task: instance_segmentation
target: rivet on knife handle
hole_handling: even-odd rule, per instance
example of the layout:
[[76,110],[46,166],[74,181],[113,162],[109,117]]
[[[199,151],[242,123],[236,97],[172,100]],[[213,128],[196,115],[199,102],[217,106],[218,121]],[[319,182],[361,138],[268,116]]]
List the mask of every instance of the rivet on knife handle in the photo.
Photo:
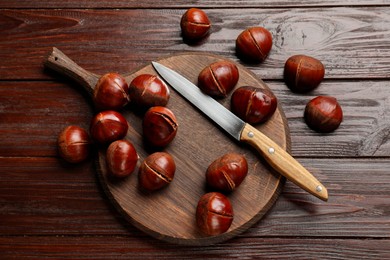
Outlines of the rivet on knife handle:
[[300,187],[315,196],[325,201],[328,201],[328,193],[326,188],[307,170],[287,152],[280,147],[273,141],[262,133],[249,124],[246,124],[241,135],[241,141],[248,143],[258,151],[275,170]]

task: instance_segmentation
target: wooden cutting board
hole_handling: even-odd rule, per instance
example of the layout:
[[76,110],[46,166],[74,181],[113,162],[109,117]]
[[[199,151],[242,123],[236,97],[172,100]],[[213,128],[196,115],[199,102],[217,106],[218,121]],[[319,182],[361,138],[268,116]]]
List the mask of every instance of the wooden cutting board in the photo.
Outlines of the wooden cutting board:
[[[138,184],[138,167],[132,175],[123,181],[115,182],[108,180],[104,152],[100,153],[98,160],[97,167],[101,182],[108,196],[115,206],[133,225],[156,238],[179,244],[206,245],[223,241],[233,237],[242,232],[261,219],[274,203],[280,193],[283,181],[280,175],[273,172],[259,155],[248,146],[238,143],[177,93],[170,87],[171,96],[167,107],[173,111],[177,118],[179,126],[177,135],[172,143],[163,150],[169,153],[174,157],[177,167],[174,180],[167,188],[151,193],[146,193],[141,190]],[[195,213],[198,200],[205,193],[209,191],[205,183],[205,173],[209,163],[228,152],[235,152],[243,154],[248,159],[249,169],[247,177],[238,189],[228,194],[234,209],[234,220],[231,227],[226,233],[216,236],[206,236],[198,231],[195,220]],[[161,59],[159,62],[175,70],[196,84],[199,72],[210,63],[224,59],[222,57],[201,53],[187,53]],[[279,103],[277,111],[267,123],[256,127],[286,150],[290,143],[289,133],[286,119]],[[146,151],[142,138],[142,115],[126,110],[123,113],[131,126],[126,138],[134,144],[140,157],[138,165],[153,151]],[[237,86],[250,85],[262,88],[269,88],[262,80],[241,65],[237,64],[240,76]],[[150,64],[125,77],[129,83],[138,75],[146,73],[158,75]],[[230,109],[230,96],[219,101]]]
[[[121,111],[131,126],[125,138],[133,143],[140,158],[137,167],[132,175],[122,180],[113,180],[107,176],[104,150],[99,151],[96,162],[99,179],[107,195],[112,203],[117,209],[130,223],[153,237],[174,243],[190,245],[207,245],[224,241],[241,233],[260,220],[275,202],[283,186],[284,178],[273,171],[254,149],[233,139],[170,87],[171,95],[167,107],[171,109],[176,116],[179,125],[177,134],[172,143],[162,150],[171,154],[174,158],[176,165],[176,170],[174,179],[170,185],[163,189],[152,193],[147,193],[141,190],[138,184],[138,167],[145,158],[154,151],[146,149],[142,136],[142,122],[143,114],[133,111],[130,106]],[[234,220],[229,230],[225,233],[215,236],[208,236],[199,232],[196,226],[195,216],[196,208],[199,198],[205,193],[210,191],[207,187],[205,181],[205,173],[208,166],[216,159],[228,152],[242,153],[246,158],[249,166],[248,175],[240,186],[235,190],[227,195],[232,203],[234,214]],[[196,84],[198,75],[202,69],[213,62],[224,60],[221,56],[199,53],[184,53],[160,59],[158,62],[175,70]],[[87,71],[80,67],[64,54],[54,47],[44,64],[49,67],[74,79],[91,94],[97,81],[100,76]],[[289,151],[290,141],[288,125],[280,103],[273,117],[264,124],[255,126],[273,140],[284,149]],[[249,85],[261,88],[269,88],[262,80],[243,66],[236,63],[239,70],[239,80],[236,87]],[[150,63],[144,67],[124,76],[129,84],[138,75],[147,73],[158,75]],[[230,110],[230,96],[218,100]]]

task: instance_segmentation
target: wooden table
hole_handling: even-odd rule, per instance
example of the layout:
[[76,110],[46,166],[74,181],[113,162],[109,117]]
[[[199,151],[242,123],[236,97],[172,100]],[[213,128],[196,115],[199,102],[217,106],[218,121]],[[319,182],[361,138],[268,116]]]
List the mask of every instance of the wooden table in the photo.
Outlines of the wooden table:
[[[168,259],[390,259],[390,4],[388,0],[323,1],[303,0],[258,1],[248,0],[223,1],[203,0],[194,4],[170,0],[141,1],[137,0],[93,1],[78,0],[62,1],[21,1],[0,0],[0,258],[60,258]],[[286,114],[291,132],[292,154],[327,186],[330,196],[329,201],[325,203],[307,194],[290,182],[286,183],[278,200],[265,217],[244,233],[226,242],[206,247],[177,246],[149,237],[126,222],[109,202],[98,181],[92,159],[78,165],[69,165],[58,158],[56,148],[56,136],[66,125],[75,124],[87,128],[94,111],[86,94],[78,90],[74,82],[43,68],[42,61],[54,45],[59,48],[83,67],[98,74],[113,71],[124,73],[134,70],[157,58],[187,51],[206,51],[238,61],[234,52],[234,40],[245,27],[263,25],[270,30],[274,38],[273,48],[267,60],[259,65],[244,65],[265,80],[277,96]],[[315,56],[326,65],[326,78],[319,88],[308,94],[294,94],[284,84],[282,75],[284,63],[289,56],[300,53]],[[331,134],[319,134],[309,129],[303,121],[303,111],[307,101],[318,95],[331,95],[338,99],[344,111],[344,120],[340,128]],[[199,45],[188,45],[181,39],[179,23],[182,14],[188,7],[199,7],[205,10],[213,23],[211,35]]]

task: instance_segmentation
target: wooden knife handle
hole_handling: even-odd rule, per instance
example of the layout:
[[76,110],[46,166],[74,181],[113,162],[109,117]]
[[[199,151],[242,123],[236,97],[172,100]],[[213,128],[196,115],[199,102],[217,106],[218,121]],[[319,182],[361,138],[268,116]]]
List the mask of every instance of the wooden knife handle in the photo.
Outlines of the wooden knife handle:
[[258,151],[274,169],[289,180],[308,192],[324,201],[328,201],[328,193],[326,188],[306,169],[286,151],[269,138],[249,124],[246,124],[241,134],[241,141],[248,143]]

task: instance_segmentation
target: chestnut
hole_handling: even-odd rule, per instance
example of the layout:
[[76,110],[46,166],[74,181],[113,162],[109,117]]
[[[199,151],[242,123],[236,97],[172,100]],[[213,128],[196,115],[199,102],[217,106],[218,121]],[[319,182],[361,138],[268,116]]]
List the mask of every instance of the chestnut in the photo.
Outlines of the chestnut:
[[252,27],[247,29],[240,33],[236,40],[236,48],[237,56],[242,60],[257,63],[264,61],[268,55],[272,47],[272,36],[270,32],[266,29],[262,27]]
[[228,153],[212,162],[209,166],[206,172],[206,182],[210,187],[220,191],[231,191],[238,187],[242,182],[245,178],[248,172],[248,164],[246,159],[243,155],[235,153]]
[[277,106],[277,99],[271,90],[258,88],[251,86],[244,86],[235,90],[232,95],[231,100],[231,106],[232,112],[245,121],[252,124],[262,123],[266,121],[273,115],[276,110]]
[[176,165],[172,156],[165,152],[157,152],[152,154],[145,158],[141,165],[139,169],[139,183],[142,188],[148,191],[154,191],[162,188],[170,184],[174,177],[176,169]]
[[126,140],[118,140],[111,143],[108,147],[106,153],[106,160],[108,173],[115,177],[122,178],[129,176],[134,170],[136,166],[138,159],[138,155],[135,148],[134,148],[133,144]]
[[211,96],[218,97],[226,97],[228,93],[232,90],[237,83],[239,78],[239,73],[238,69],[236,65],[230,62],[226,61],[219,61],[211,64],[204,68],[200,73],[198,77],[198,84],[199,88],[207,94]]
[[343,118],[343,113],[341,107],[338,102],[336,98],[328,96],[318,96],[313,99],[307,103],[304,114],[305,121],[308,126],[312,129],[316,131],[324,133],[328,133],[333,131],[337,129],[341,123]]
[[128,126],[127,120],[123,116],[123,115],[118,112],[111,110],[106,110],[108,111],[103,111],[95,115],[92,120],[90,126],[90,133],[93,139],[100,144],[108,144],[114,141],[124,138],[127,134]]
[[143,121],[143,135],[147,144],[151,145],[154,147],[162,147],[166,146],[173,140],[176,135],[178,129],[178,125],[177,120],[173,112],[169,109],[165,107],[157,106],[151,108],[145,113]]
[[141,74],[132,80],[130,84],[129,90],[129,94],[131,101],[134,105],[146,110],[147,109],[154,106],[164,106],[168,103],[170,95],[169,89],[165,83],[158,77],[154,75],[146,74]]
[[308,92],[316,88],[320,84],[324,77],[325,71],[324,65],[319,60],[309,56],[303,55],[294,55],[289,58],[286,62],[284,68],[284,79],[286,84],[293,92],[302,93]]
[[93,91],[93,99],[96,109],[100,111],[105,110],[119,110],[125,106],[130,101],[128,93],[129,88],[127,83],[125,79],[120,75],[116,73],[108,73],[100,77]]
[[224,195],[218,192],[211,192],[203,195],[200,199],[197,205],[196,212],[196,222],[198,227],[204,234],[211,235],[218,235],[223,233],[227,231],[230,227],[233,221],[234,216],[233,211],[232,205],[228,198]]
[[208,33],[211,27],[211,23],[208,17],[204,11],[200,9],[196,8],[189,8],[183,15],[181,19],[180,25],[182,33],[183,38],[196,41],[201,39],[205,37]]
[[73,163],[78,163],[84,161],[88,156],[90,152],[91,141],[89,135],[86,130],[80,127],[71,125],[67,127],[61,131],[57,140],[58,148],[59,155],[68,162]]

